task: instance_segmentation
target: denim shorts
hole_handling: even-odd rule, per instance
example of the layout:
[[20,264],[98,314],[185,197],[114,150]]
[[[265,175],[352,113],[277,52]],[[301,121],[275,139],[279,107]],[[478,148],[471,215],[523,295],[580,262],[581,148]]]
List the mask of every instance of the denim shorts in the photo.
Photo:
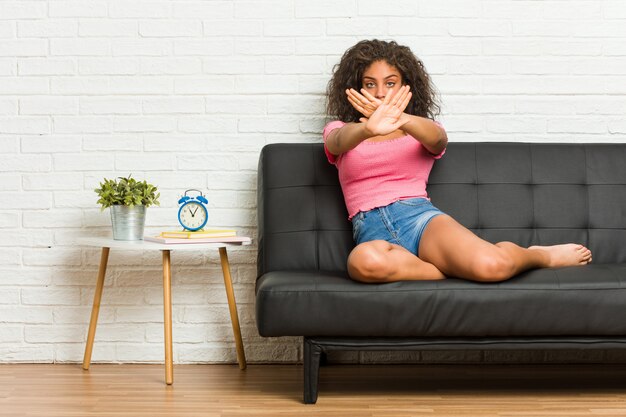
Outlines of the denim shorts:
[[366,242],[374,240],[384,240],[391,243],[400,245],[414,254],[418,255],[420,241],[427,224],[436,216],[444,213],[438,209],[426,198],[410,198],[412,199],[399,200],[383,207],[379,207],[365,212],[359,212],[352,218],[353,232],[353,237],[357,245]]

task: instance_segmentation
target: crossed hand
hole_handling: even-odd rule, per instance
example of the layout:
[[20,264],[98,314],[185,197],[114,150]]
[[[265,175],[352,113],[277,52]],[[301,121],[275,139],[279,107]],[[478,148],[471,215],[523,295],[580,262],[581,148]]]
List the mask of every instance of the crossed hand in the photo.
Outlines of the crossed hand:
[[346,90],[348,100],[352,106],[364,116],[360,121],[366,124],[366,129],[370,131],[374,136],[381,135],[386,135],[399,129],[409,121],[409,117],[404,112],[412,96],[409,85],[404,85],[394,94],[388,93],[383,100],[378,99],[364,89],[361,89],[362,95],[354,89]]

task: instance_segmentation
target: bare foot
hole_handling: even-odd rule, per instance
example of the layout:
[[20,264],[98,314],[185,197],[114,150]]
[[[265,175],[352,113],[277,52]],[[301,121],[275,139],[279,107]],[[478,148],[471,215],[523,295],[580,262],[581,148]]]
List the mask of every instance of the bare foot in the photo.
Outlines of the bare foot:
[[584,246],[579,244],[559,244],[561,245],[545,246],[532,246],[527,249],[541,250],[547,252],[549,256],[549,260],[548,267],[562,267],[569,266],[586,265],[592,261],[592,255],[590,250]]

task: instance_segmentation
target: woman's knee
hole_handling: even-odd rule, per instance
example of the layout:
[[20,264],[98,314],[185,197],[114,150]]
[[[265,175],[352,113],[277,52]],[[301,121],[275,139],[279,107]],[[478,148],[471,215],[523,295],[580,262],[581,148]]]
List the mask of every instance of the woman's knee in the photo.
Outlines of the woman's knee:
[[389,258],[387,255],[392,245],[385,241],[380,240],[378,241],[371,241],[357,245],[350,254],[348,258],[348,271],[350,276],[354,279],[366,282],[382,282],[386,281],[389,275]]
[[506,280],[513,276],[515,269],[514,259],[503,251],[498,250],[494,250],[484,254],[480,254],[476,259],[475,257],[472,268],[476,280],[487,282],[494,282]]

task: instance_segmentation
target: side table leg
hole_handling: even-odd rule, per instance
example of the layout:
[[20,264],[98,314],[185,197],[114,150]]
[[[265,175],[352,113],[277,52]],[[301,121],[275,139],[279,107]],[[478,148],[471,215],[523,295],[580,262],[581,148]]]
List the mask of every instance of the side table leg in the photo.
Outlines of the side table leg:
[[104,246],[102,249],[98,275],[96,285],[88,334],[83,363],[83,369],[88,371],[90,364],[95,334],[98,318],[101,299],[108,260],[110,248]]
[[164,328],[165,350],[165,368],[166,384],[171,385],[173,382],[173,360],[172,337],[172,313],[171,290],[171,275],[170,252],[169,250],[163,250],[163,283],[164,305]]
[[246,361],[243,343],[240,328],[234,293],[233,289],[227,252],[225,247],[221,247],[219,250],[225,286],[229,307],[232,325],[235,339],[238,362],[241,370],[246,369]]

